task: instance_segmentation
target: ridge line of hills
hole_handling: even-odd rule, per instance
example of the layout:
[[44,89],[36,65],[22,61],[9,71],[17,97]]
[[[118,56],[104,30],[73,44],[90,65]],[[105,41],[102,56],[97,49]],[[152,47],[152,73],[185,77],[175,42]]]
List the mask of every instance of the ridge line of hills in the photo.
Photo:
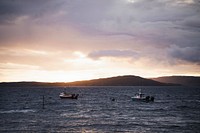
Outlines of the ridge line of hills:
[[200,77],[194,76],[162,76],[164,77],[151,78],[152,80],[164,83],[170,83],[175,84],[173,83],[182,85],[187,86],[200,86]]
[[67,83],[71,86],[173,86],[178,84],[165,83],[162,83],[158,81],[155,81],[151,79],[148,79],[137,76],[131,75],[127,75],[123,76],[119,76],[106,78],[102,78],[89,80],[79,81],[71,82]]
[[130,75],[126,75],[124,76],[119,76],[106,78],[102,78],[89,80],[78,81],[72,82],[55,82],[51,83],[47,82],[24,82],[26,81],[20,82],[2,82],[0,83],[0,87],[3,86],[46,86],[178,86],[182,85],[187,86],[200,86],[200,77],[188,76],[170,76],[154,78],[146,79],[148,78],[143,78],[138,76]]

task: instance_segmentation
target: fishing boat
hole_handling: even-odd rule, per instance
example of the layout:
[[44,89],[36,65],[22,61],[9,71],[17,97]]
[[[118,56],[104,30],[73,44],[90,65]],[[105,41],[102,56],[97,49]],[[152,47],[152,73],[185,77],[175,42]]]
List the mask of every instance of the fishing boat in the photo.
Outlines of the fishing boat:
[[63,93],[60,93],[59,97],[62,99],[78,99],[79,94],[69,94],[65,92],[61,92]]
[[154,97],[152,96],[144,96],[146,95],[142,93],[140,88],[138,93],[136,93],[132,98],[131,96],[132,101],[138,101],[149,102],[153,102],[154,101]]

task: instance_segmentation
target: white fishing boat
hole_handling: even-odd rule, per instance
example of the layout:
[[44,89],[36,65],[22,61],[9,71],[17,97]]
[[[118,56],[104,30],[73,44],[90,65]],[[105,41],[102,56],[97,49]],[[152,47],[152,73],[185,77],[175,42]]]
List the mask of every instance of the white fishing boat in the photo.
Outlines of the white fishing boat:
[[144,96],[146,95],[142,93],[141,89],[140,88],[138,93],[136,93],[132,98],[131,96],[132,101],[138,101],[149,102],[153,102],[154,101],[154,97],[152,96]]
[[60,93],[59,97],[63,99],[78,99],[79,94],[69,94],[65,92],[61,92],[63,93]]

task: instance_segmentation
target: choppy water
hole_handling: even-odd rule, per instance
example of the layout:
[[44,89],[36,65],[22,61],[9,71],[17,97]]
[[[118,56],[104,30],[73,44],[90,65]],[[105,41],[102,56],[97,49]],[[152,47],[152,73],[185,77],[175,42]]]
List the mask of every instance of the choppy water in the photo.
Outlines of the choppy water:
[[[196,87],[191,88],[187,87],[112,87],[72,87],[65,90],[71,93],[80,93],[78,100],[62,99],[59,98],[59,93],[63,91],[63,88],[43,87],[24,87],[4,88],[0,88],[0,132],[42,132],[46,132],[87,133],[117,133],[115,132],[124,133],[170,133],[198,133],[200,130],[200,88]],[[139,88],[141,88],[147,94],[155,96],[155,103],[135,102],[131,101],[131,97],[137,92]],[[42,101],[43,94],[45,97],[45,109],[42,109]],[[115,102],[109,99],[115,97]]]

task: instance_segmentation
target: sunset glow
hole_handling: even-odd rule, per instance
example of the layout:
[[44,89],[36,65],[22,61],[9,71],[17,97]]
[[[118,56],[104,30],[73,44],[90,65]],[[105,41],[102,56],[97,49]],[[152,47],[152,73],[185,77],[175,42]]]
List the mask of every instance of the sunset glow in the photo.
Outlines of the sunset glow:
[[157,0],[153,1],[145,0],[87,0],[83,1],[79,0],[74,1],[68,0],[47,0],[39,1],[23,0],[19,1],[3,0],[0,3],[1,7],[0,24],[0,82],[25,81],[64,82],[116,76],[121,75],[135,75],[145,77],[154,77],[172,75],[187,75],[200,76],[200,34],[199,30],[200,14],[199,2],[194,0],[186,0],[182,1],[178,0],[171,1],[163,0]]

